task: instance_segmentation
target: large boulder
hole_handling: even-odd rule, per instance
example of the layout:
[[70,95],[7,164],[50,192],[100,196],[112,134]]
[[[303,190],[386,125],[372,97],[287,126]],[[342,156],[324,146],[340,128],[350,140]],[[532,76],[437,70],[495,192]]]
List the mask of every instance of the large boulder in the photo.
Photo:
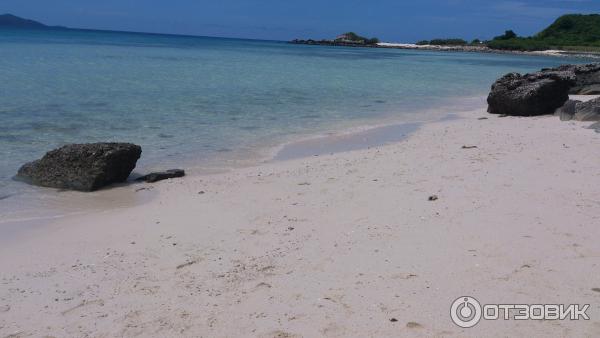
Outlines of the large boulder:
[[575,100],[570,100],[566,102],[563,106],[556,110],[555,115],[559,116],[561,120],[566,121],[572,120],[581,121],[600,121],[600,97],[592,100],[584,102],[579,101]]
[[532,116],[548,114],[552,114],[568,100],[569,90],[576,80],[573,73],[569,71],[544,71],[523,75],[516,73],[510,73],[497,80],[493,85],[487,100],[489,105],[488,112],[492,114],[497,114],[517,116]]
[[128,143],[94,143],[92,144],[72,144],[50,151],[41,159],[23,165],[18,171],[17,178],[32,184],[40,186],[81,191],[93,191],[113,183],[126,181],[131,171],[135,168],[137,160],[140,158],[142,150],[140,146]]

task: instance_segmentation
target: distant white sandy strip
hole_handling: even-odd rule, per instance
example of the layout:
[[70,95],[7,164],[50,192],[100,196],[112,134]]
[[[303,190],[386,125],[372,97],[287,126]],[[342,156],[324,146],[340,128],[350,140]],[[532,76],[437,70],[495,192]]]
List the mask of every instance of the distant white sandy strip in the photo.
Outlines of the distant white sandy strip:
[[424,49],[428,50],[431,49],[442,50],[449,49],[447,50],[455,49],[458,47],[456,46],[451,46],[431,45],[429,44],[421,45],[406,43],[391,43],[384,42],[376,44],[381,47],[397,48],[408,49]]
[[590,59],[596,59],[600,58],[600,54],[597,52],[575,51],[557,50],[527,51],[501,50],[491,49],[483,45],[438,45],[424,44],[398,43],[383,42],[376,44],[380,47],[389,48],[438,51],[453,51],[476,52],[481,52],[505,54],[514,54],[538,56],[567,57],[576,57]]
[[[156,183],[157,196],[146,203],[130,207],[67,217],[49,226],[31,230],[13,242],[0,247],[0,336],[115,337],[249,337],[545,336],[600,336],[600,216],[600,159],[598,155],[600,135],[579,122],[561,122],[555,117],[519,118],[490,116],[483,111],[461,113],[462,118],[426,124],[402,142],[363,150],[265,164],[221,174]],[[460,329],[449,320],[450,304],[464,294],[476,297],[482,303],[522,303],[591,304],[589,321],[483,321],[473,329]]]

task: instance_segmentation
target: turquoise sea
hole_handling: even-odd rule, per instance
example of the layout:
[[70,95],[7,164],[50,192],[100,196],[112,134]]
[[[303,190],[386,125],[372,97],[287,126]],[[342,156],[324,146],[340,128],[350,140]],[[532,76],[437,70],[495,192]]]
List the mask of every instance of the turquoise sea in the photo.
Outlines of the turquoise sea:
[[2,30],[0,34],[0,180],[0,204],[14,208],[13,200],[22,201],[48,191],[11,180],[21,164],[40,157],[49,150],[69,142],[126,141],[143,145],[143,155],[137,170],[173,167],[191,164],[201,167],[227,167],[236,159],[250,159],[260,154],[261,149],[308,135],[380,121],[420,121],[450,113],[459,106],[462,98],[483,97],[496,78],[510,71],[525,72],[580,60],[527,56],[293,45],[281,42],[114,32],[63,30],[52,31]]

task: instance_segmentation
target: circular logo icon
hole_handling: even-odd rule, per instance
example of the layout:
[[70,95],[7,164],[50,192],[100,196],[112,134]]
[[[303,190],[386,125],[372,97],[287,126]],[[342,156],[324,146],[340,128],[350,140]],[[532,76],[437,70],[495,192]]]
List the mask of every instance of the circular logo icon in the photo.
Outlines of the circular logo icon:
[[451,317],[453,322],[460,327],[465,328],[470,328],[478,324],[482,316],[482,309],[480,303],[472,297],[464,296],[459,298],[454,301],[451,307]]

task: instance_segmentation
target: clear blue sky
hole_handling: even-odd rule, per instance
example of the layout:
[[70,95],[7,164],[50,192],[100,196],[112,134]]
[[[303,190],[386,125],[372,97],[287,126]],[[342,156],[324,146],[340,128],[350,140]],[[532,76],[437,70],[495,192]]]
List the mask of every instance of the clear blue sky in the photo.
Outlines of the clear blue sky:
[[364,35],[380,37],[383,41],[397,41],[408,42],[439,37],[488,38],[498,35],[507,29],[512,29],[521,35],[531,35],[552,22],[559,15],[567,13],[600,13],[600,0],[402,0],[167,0],[0,0],[0,13],[10,13],[40,21],[52,25],[63,25],[71,27],[232,37],[288,40],[294,38],[331,38],[342,32],[351,30]]

